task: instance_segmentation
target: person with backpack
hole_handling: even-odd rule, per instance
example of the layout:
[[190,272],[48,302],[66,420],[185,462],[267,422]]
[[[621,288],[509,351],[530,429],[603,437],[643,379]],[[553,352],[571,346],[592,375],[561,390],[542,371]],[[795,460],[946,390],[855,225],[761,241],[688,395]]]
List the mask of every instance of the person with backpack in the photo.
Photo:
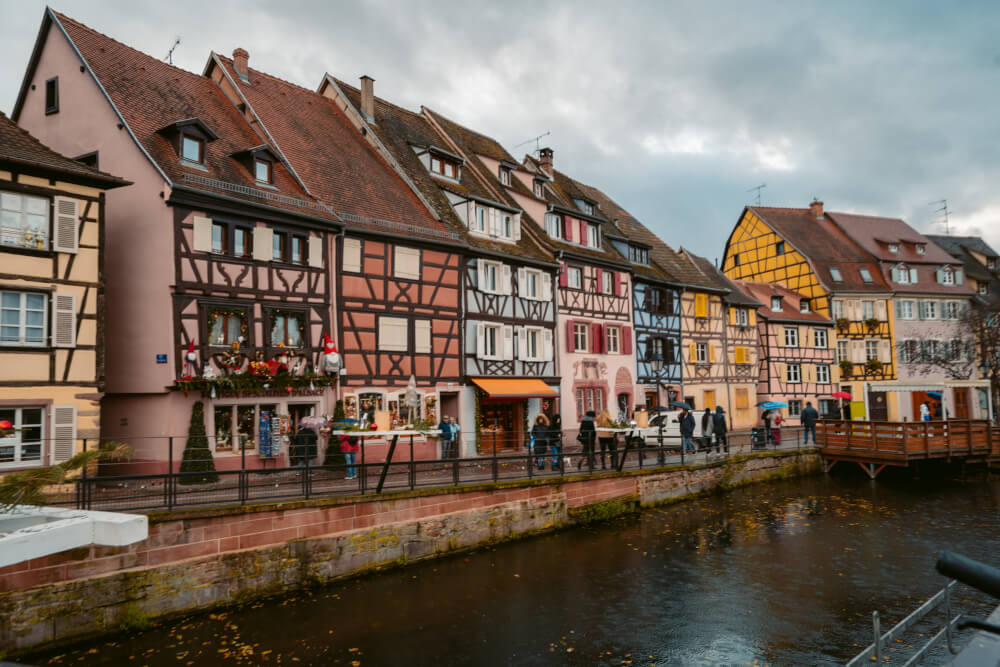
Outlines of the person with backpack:
[[712,446],[714,427],[714,419],[710,408],[706,408],[702,416],[701,421],[702,436],[701,441],[704,449],[706,449],[710,454]]
[[548,451],[549,445],[550,423],[547,417],[543,414],[538,414],[535,419],[531,432],[531,437],[533,444],[533,452],[535,459],[535,463],[538,470],[544,470],[545,464],[545,455]]
[[695,454],[697,450],[692,440],[696,426],[695,419],[687,409],[682,409],[677,421],[678,422],[681,435],[683,452]]
[[355,465],[356,455],[360,448],[357,436],[350,436],[345,434],[340,436],[340,448],[345,458],[346,468],[346,474],[345,479],[353,479],[357,477],[357,473]]
[[595,441],[596,437],[595,420],[595,412],[592,410],[586,412],[580,424],[579,432],[577,438],[582,443],[582,455],[577,464],[579,470],[585,462],[590,470],[594,470],[595,460]]
[[727,425],[724,408],[721,405],[716,407],[715,413],[713,416],[713,432],[715,439],[716,452],[720,453],[724,450],[727,455],[729,450],[727,439]]

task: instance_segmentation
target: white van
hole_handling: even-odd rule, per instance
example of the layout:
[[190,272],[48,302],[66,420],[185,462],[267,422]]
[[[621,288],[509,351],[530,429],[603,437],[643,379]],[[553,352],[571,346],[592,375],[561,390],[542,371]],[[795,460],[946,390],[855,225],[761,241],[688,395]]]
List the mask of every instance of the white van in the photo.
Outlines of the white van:
[[[656,413],[650,416],[649,426],[642,428],[636,427],[627,434],[631,446],[638,447],[644,443],[645,447],[658,447],[661,423],[662,427],[663,445],[665,449],[680,451],[681,447],[681,442],[679,422],[680,410],[675,410]],[[700,440],[702,436],[701,419],[701,414],[693,411],[691,413],[695,421],[695,426],[693,440],[695,446],[701,448]]]

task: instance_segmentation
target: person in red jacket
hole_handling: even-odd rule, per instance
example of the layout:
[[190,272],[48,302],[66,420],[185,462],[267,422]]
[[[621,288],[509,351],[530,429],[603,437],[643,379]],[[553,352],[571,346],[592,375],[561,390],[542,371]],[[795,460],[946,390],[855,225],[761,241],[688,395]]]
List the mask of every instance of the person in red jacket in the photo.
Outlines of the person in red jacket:
[[346,479],[353,479],[357,477],[357,473],[355,465],[355,461],[356,453],[359,451],[358,436],[349,436],[345,434],[340,436],[340,447],[345,457],[345,461],[347,465],[346,472]]

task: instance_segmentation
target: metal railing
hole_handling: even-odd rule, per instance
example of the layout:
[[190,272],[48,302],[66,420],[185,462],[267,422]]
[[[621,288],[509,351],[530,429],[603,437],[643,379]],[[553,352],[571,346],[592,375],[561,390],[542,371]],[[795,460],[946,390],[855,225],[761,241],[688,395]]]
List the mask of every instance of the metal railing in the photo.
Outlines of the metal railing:
[[[293,448],[274,459],[260,458],[254,451],[242,450],[239,456],[215,457],[216,471],[189,472],[182,462],[184,437],[165,437],[166,460],[107,462],[85,470],[59,493],[50,494],[50,504],[87,509],[118,511],[152,511],[204,506],[244,505],[285,500],[307,500],[320,497],[381,494],[386,492],[543,478],[560,478],[646,469],[669,465],[710,462],[753,451],[749,434],[736,433],[716,445],[695,437],[696,453],[682,452],[680,437],[664,435],[662,442],[628,438],[630,430],[600,433],[590,448],[564,432],[532,451],[522,441],[485,433],[478,443],[478,455],[471,457],[447,456],[459,452],[460,443],[438,455],[438,445],[412,435],[373,439],[358,431],[358,450],[352,463],[346,462],[332,442],[321,464],[317,456],[299,457]],[[797,450],[803,445],[794,432],[777,448],[772,445],[766,449]],[[83,440],[82,450],[98,447],[96,440]],[[240,461],[238,469],[225,469],[225,464]]]

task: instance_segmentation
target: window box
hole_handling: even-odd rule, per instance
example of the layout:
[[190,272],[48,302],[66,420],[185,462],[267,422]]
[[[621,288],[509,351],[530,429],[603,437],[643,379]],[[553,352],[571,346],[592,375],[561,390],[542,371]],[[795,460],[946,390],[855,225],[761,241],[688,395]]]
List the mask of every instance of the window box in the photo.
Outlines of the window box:
[[883,370],[883,363],[876,359],[871,359],[866,362],[866,369],[871,372],[877,372]]
[[869,331],[872,332],[876,331],[879,327],[881,323],[879,319],[873,317],[865,320],[864,322]]
[[851,361],[843,360],[838,363],[843,377],[851,377],[853,370],[854,365]]
[[836,325],[839,331],[846,331],[849,327],[850,322],[849,322],[848,318],[844,317],[840,317],[836,319]]

